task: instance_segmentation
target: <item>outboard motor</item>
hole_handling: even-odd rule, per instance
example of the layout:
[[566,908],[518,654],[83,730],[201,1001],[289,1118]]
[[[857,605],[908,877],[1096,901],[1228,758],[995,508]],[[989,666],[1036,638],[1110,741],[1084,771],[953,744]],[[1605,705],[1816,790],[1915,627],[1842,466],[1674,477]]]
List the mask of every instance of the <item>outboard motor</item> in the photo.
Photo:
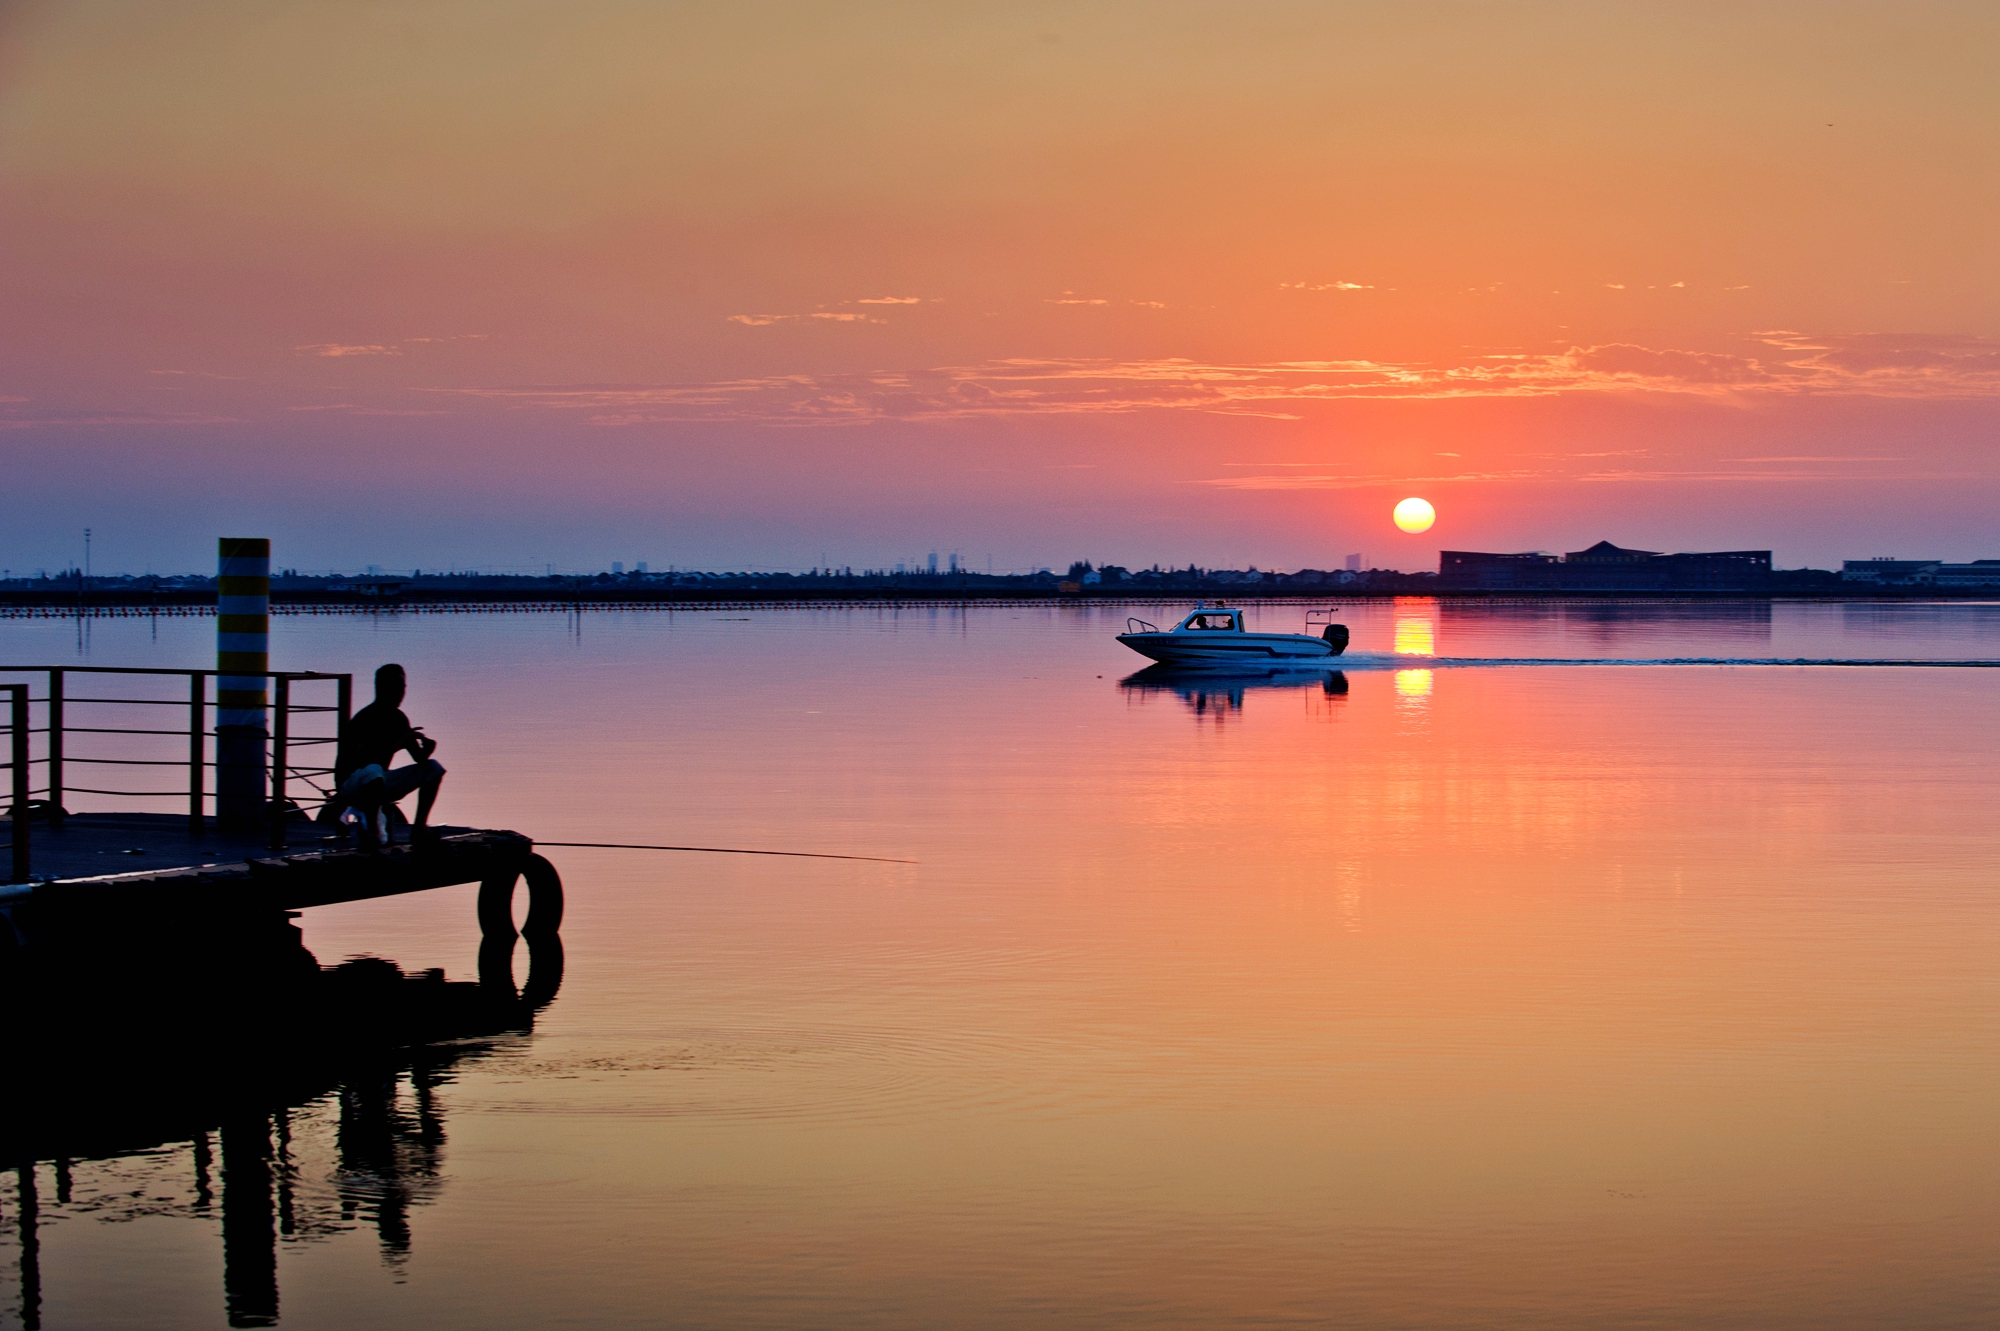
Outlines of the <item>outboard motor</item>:
[[1330,623],[1324,627],[1321,637],[1332,647],[1332,654],[1339,655],[1343,653],[1349,642],[1349,630],[1344,624]]

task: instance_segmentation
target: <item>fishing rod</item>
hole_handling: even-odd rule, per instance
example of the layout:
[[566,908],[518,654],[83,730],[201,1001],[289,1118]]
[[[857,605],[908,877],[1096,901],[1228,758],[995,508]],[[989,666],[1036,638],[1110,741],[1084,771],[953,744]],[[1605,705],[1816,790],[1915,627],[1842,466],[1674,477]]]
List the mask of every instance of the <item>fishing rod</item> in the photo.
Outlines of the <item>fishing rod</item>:
[[904,864],[917,864],[915,860],[873,856],[752,849],[610,843],[575,843],[535,840],[536,847],[597,848],[755,855],[818,858]]

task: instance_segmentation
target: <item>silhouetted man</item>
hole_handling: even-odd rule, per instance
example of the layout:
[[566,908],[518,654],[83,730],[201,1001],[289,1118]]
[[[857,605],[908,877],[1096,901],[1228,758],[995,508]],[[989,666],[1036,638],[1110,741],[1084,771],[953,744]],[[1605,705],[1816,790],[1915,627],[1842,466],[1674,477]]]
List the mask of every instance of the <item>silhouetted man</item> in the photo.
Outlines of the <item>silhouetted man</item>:
[[[357,811],[364,821],[362,844],[373,848],[389,840],[385,811],[413,790],[420,793],[411,840],[423,840],[418,831],[428,831],[428,822],[445,770],[432,756],[438,744],[412,725],[399,707],[406,694],[406,675],[400,664],[384,664],[375,674],[376,699],[350,718],[337,751],[335,776],[338,785],[333,807]],[[397,753],[406,751],[416,762],[392,770],[389,765]]]

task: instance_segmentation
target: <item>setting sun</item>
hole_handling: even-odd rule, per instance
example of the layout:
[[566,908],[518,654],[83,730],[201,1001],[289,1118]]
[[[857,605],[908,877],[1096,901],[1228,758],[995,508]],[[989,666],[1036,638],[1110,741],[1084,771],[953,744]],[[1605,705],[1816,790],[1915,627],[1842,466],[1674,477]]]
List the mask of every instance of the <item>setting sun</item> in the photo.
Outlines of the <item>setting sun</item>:
[[1393,521],[1403,532],[1415,534],[1428,530],[1434,523],[1436,516],[1435,510],[1429,502],[1421,498],[1411,497],[1398,502],[1393,511]]

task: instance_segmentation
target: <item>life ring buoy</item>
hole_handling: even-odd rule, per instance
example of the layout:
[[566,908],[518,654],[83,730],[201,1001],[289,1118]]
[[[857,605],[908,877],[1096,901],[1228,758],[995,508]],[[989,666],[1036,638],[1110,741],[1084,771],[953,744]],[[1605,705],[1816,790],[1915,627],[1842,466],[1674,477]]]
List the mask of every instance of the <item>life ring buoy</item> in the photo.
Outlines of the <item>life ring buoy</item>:
[[[482,933],[492,936],[513,937],[516,933],[533,938],[554,936],[559,930],[564,912],[563,889],[558,871],[543,857],[531,854],[521,870],[491,877],[481,883],[477,910]],[[516,882],[526,878],[529,897],[528,915],[520,929],[516,930],[513,921],[513,899]]]

